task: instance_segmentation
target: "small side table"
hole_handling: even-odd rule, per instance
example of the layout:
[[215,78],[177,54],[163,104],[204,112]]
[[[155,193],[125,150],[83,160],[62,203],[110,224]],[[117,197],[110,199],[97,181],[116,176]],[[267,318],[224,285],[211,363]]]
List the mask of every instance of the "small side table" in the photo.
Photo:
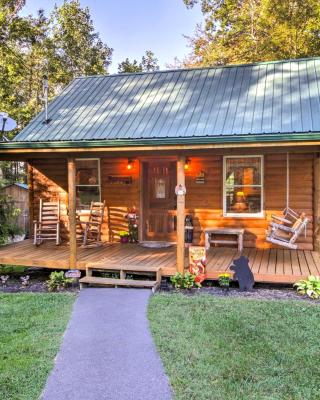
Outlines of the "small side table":
[[[205,230],[204,228],[205,238],[205,246],[207,251],[210,247],[210,244],[236,244],[240,253],[243,249],[243,241],[244,229],[240,228],[241,229],[235,228],[206,228]],[[215,240],[212,236],[214,235],[227,235],[236,236],[236,239],[226,240],[219,239]]]

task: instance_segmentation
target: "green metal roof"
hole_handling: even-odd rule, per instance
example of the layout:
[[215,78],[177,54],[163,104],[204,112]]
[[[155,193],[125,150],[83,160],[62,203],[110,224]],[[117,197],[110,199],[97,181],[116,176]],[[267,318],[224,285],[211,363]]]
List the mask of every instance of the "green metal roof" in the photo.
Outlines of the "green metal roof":
[[303,59],[221,67],[160,71],[148,73],[126,74],[77,78],[58,96],[49,104],[49,116],[51,120],[47,125],[43,123],[45,113],[41,112],[17,135],[14,142],[0,145],[4,148],[35,147],[43,146],[52,147],[72,147],[76,145],[99,146],[128,146],[132,145],[225,142],[237,142],[281,140],[319,140],[320,124],[320,58]]

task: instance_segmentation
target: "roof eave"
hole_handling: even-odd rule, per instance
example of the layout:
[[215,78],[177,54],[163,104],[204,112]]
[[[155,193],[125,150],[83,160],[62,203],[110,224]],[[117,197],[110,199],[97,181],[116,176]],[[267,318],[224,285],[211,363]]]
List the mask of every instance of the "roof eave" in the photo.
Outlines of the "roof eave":
[[21,142],[16,141],[0,143],[0,150],[29,149],[64,149],[87,148],[96,148],[129,147],[164,146],[195,145],[222,144],[260,144],[274,142],[274,143],[287,142],[309,142],[311,144],[320,140],[320,132],[312,133],[299,133],[277,134],[259,134],[237,135],[229,135],[198,137],[159,138],[145,139],[128,139],[106,140],[55,141]]

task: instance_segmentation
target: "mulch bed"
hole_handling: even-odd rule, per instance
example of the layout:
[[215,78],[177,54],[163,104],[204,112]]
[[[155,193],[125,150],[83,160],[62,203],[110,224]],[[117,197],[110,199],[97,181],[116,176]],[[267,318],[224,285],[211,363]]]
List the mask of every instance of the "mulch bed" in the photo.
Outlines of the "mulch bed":
[[[218,286],[204,286],[199,289],[183,290],[179,291],[185,295],[190,296],[202,294],[207,294],[219,297],[244,298],[260,300],[295,300],[310,301],[314,303],[320,304],[320,300],[313,300],[306,296],[299,295],[292,287],[283,285],[256,284],[253,290],[245,292],[240,291],[238,287],[232,286],[227,290],[223,289]],[[178,292],[169,284],[168,289],[163,291],[167,292]]]
[[[48,292],[47,288],[46,283],[52,270],[48,270],[39,268],[30,268],[25,270],[23,274],[9,273],[3,273],[3,275],[8,275],[10,276],[5,286],[0,284],[0,292],[9,293],[28,292],[32,292],[39,293]],[[61,290],[61,292],[79,292],[79,284],[76,284],[65,289]],[[20,277],[25,275],[29,275],[30,277],[28,286],[24,287],[21,283]]]

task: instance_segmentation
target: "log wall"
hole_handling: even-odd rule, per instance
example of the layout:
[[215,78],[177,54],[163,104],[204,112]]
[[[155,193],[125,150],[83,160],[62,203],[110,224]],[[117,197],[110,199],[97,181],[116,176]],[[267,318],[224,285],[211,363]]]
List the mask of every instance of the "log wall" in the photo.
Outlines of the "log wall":
[[[265,218],[239,218],[223,217],[222,201],[223,179],[223,156],[197,157],[192,157],[190,167],[186,174],[186,185],[187,189],[186,204],[187,212],[193,215],[195,228],[194,233],[194,244],[204,244],[203,229],[207,227],[237,227],[245,228],[244,247],[269,248],[271,245],[265,241],[265,231],[271,218],[271,214],[280,214],[286,205],[286,154],[265,154],[264,159],[264,198]],[[313,164],[314,154],[290,154],[290,207],[298,212],[305,212],[309,218],[313,219]],[[300,249],[313,249],[313,225],[311,221],[308,226],[306,239],[302,234],[298,241]],[[202,169],[205,173],[205,184],[197,184],[195,178]]]
[[[265,154],[264,159],[264,204],[266,213],[264,218],[224,218],[222,210],[222,178],[223,159],[222,155],[191,157],[190,167],[186,174],[186,213],[191,213],[194,218],[194,244],[204,244],[202,229],[213,226],[245,227],[245,247],[251,247],[266,248],[271,246],[264,240],[265,234],[271,214],[280,213],[286,204],[286,154]],[[127,228],[127,222],[124,217],[129,207],[136,206],[139,211],[140,201],[140,172],[139,161],[135,161],[132,170],[127,171],[127,158],[101,158],[101,199],[106,201],[106,216],[103,228],[103,240],[118,240],[118,232]],[[32,181],[34,193],[34,200],[31,211],[36,218],[38,211],[39,198],[52,199],[60,198],[61,204],[62,226],[62,235],[67,237],[67,164],[65,159],[32,160]],[[290,154],[290,207],[300,212],[306,212],[309,218],[313,219],[313,170],[314,156],[312,152],[307,154]],[[308,226],[306,239],[302,235],[299,240],[299,249],[313,250],[313,226],[312,221]],[[110,183],[108,176],[131,176],[133,181],[130,185]],[[205,184],[196,184],[196,177],[202,169],[205,173]]]

